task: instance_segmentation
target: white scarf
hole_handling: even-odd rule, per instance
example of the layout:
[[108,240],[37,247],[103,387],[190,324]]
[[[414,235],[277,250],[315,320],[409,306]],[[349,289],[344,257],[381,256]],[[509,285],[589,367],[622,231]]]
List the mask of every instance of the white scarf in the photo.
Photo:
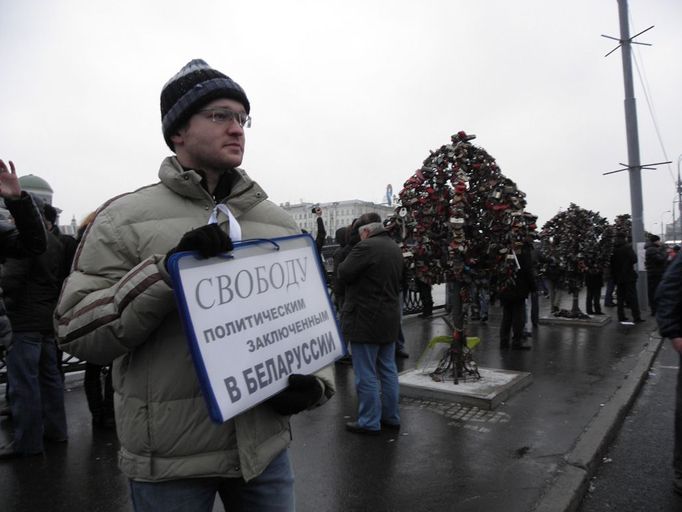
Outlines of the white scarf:
[[228,207],[224,204],[221,203],[216,205],[212,212],[208,221],[208,224],[216,224],[218,221],[218,213],[221,212],[228,217],[229,235],[230,239],[234,242],[242,240],[242,234],[240,225]]

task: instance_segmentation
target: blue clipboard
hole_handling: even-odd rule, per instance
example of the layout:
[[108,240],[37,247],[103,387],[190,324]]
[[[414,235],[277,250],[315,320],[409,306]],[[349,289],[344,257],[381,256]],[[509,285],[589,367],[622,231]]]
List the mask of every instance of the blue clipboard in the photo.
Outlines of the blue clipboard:
[[344,355],[346,350],[327,288],[325,276],[314,241],[310,235],[303,234],[279,238],[247,240],[235,243],[233,251],[213,258],[203,259],[195,252],[174,253],[168,260],[168,268],[196,372],[213,422],[222,423],[286,388],[290,373],[310,374],[330,364]]

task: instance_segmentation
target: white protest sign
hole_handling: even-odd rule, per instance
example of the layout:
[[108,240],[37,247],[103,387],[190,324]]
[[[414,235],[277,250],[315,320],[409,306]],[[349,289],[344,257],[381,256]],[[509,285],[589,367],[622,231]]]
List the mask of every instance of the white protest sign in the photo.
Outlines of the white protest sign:
[[344,347],[324,279],[313,239],[307,234],[270,240],[247,241],[236,244],[231,256],[202,259],[187,253],[172,256],[168,262],[196,370],[214,422],[222,422],[257,404],[287,387],[289,375],[293,373],[310,374],[332,363],[343,354]]

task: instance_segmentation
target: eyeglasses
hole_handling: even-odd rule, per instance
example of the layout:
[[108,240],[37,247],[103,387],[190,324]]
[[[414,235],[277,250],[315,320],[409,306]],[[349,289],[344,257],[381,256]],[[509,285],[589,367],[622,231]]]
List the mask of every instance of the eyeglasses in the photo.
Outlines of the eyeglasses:
[[199,110],[200,113],[208,113],[207,117],[214,123],[221,125],[223,125],[232,121],[236,122],[241,127],[245,127],[249,128],[251,125],[251,117],[247,114],[243,112],[236,112],[226,107],[216,107],[212,108]]

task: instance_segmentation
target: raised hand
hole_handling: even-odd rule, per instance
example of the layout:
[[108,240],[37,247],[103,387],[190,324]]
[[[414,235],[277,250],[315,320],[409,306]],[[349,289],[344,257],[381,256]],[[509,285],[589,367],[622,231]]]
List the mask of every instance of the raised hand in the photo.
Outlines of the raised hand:
[[15,171],[15,167],[12,161],[9,161],[9,170],[4,162],[4,161],[0,159],[0,197],[8,199],[18,199],[21,195],[21,187]]

